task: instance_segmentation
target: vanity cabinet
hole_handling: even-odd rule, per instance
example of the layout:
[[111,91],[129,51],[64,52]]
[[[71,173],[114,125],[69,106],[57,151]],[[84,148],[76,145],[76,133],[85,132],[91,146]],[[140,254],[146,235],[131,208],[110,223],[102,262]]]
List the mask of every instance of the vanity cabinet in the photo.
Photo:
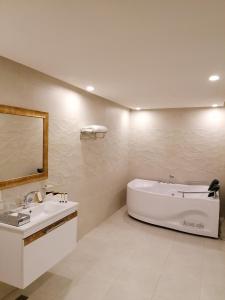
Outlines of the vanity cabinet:
[[22,289],[26,287],[31,283],[61,260],[73,250],[74,250],[77,242],[77,210],[76,210],[64,216],[56,218],[53,222],[48,222],[35,227],[37,230],[28,229],[27,234],[22,230],[13,230],[9,227],[0,227],[0,281]]

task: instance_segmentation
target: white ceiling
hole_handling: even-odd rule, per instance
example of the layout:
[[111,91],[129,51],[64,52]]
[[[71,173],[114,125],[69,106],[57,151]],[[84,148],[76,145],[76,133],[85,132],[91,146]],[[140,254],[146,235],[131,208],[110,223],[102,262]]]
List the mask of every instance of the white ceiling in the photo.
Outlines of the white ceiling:
[[[84,89],[88,85],[94,85],[96,94],[112,100],[128,107],[158,108],[207,106],[216,103],[223,105],[225,98],[225,0],[53,0],[0,0],[0,55],[14,60],[69,83]],[[215,73],[221,75],[221,81],[214,83],[208,82],[208,76]]]

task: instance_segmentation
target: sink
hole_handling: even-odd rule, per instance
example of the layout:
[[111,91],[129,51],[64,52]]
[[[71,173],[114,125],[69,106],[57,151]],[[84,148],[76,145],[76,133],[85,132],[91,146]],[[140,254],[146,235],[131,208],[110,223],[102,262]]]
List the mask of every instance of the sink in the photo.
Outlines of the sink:
[[26,209],[21,209],[20,212],[30,215],[31,219],[38,217],[40,217],[46,215],[50,215],[60,211],[67,207],[66,203],[59,203],[51,201],[48,201],[41,204],[38,204],[34,206],[32,206]]
[[24,209],[20,209],[19,212],[30,215],[31,219],[32,219],[36,217],[40,217],[41,215],[45,214],[44,210],[43,209],[43,205],[41,204],[38,205],[37,203],[37,205],[29,207],[30,208]]
[[18,232],[23,235],[24,238],[28,236],[34,232],[39,230],[57,221],[71,213],[77,210],[78,206],[77,202],[68,201],[68,202],[61,203],[55,198],[53,197],[48,200],[40,204],[34,204],[29,207],[25,209],[21,208],[15,211],[30,215],[30,222],[19,227],[14,226],[2,223],[0,223],[0,228],[6,228],[11,231]]
[[57,203],[51,202],[47,202],[45,203],[43,208],[46,213],[52,213],[57,212],[61,210],[63,206],[63,204],[59,203],[61,204]]

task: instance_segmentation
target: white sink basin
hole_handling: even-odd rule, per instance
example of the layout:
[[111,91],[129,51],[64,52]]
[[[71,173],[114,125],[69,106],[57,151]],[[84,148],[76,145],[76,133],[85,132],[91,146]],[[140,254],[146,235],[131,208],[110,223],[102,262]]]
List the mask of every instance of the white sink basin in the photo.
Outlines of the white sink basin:
[[60,211],[67,207],[66,203],[61,203],[50,201],[48,201],[38,205],[32,206],[26,209],[21,209],[20,212],[30,215],[31,219],[45,215],[50,215]]
[[20,232],[25,238],[34,232],[35,232],[49,225],[54,222],[55,222],[68,215],[76,211],[78,207],[78,203],[69,201],[66,203],[59,203],[59,200],[51,199],[43,203],[33,205],[26,209],[22,208],[16,211],[31,215],[30,216],[30,222],[19,227],[16,227],[11,225],[0,223],[0,228],[6,228],[9,230]]
[[52,213],[60,211],[62,209],[63,205],[62,203],[46,202],[44,205],[44,211],[47,213]]

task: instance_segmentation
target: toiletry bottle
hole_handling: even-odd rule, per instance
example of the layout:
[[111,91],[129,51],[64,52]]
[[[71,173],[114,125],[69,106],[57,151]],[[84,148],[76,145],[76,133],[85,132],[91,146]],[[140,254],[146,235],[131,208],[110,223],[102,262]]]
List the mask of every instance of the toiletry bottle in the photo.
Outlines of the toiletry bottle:
[[45,199],[47,190],[54,187],[53,186],[53,185],[48,184],[50,185],[47,184],[45,185],[43,185],[41,189],[41,195],[44,202]]

